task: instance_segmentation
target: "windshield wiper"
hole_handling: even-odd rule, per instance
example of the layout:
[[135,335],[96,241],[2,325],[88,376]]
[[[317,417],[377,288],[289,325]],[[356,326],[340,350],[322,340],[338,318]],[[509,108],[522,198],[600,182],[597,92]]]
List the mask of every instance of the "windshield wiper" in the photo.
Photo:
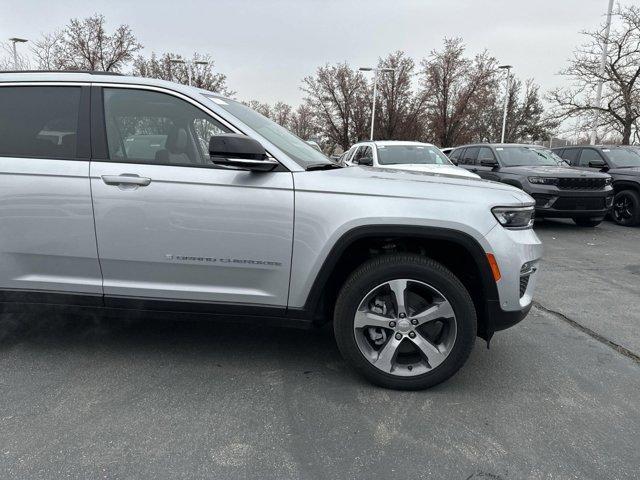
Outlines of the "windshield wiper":
[[308,165],[305,169],[306,171],[321,170],[327,170],[335,168],[343,168],[342,166],[336,163],[318,163],[316,164],[312,164]]

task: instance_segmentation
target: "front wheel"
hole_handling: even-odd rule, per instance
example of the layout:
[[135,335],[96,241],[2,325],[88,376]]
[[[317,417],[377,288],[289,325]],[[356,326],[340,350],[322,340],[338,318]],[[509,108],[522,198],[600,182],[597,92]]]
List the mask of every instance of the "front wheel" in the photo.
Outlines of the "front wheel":
[[629,190],[622,190],[615,195],[611,212],[611,216],[616,223],[623,226],[632,226],[640,223],[640,196],[637,191]]
[[347,361],[374,384],[389,388],[415,390],[431,387],[449,378],[463,366],[473,347],[477,329],[476,312],[468,291],[452,273],[439,263],[419,255],[405,254],[393,254],[378,257],[366,262],[354,271],[342,288],[337,299],[334,316],[334,330],[339,350]]
[[573,220],[576,224],[577,225],[583,227],[594,227],[600,224],[603,220],[603,218],[586,218],[576,217],[578,218],[573,218]]

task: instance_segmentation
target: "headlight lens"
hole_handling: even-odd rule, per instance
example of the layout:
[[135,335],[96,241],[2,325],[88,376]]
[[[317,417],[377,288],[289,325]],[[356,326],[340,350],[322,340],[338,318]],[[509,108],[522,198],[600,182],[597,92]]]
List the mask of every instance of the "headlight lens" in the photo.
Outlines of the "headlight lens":
[[605,179],[605,186],[613,185],[612,184],[612,177],[609,177]]
[[534,206],[527,206],[525,207],[494,207],[492,210],[493,215],[504,228],[516,230],[530,228],[533,226]]
[[552,185],[557,185],[558,183],[558,178],[552,177],[528,177],[529,182],[533,184]]

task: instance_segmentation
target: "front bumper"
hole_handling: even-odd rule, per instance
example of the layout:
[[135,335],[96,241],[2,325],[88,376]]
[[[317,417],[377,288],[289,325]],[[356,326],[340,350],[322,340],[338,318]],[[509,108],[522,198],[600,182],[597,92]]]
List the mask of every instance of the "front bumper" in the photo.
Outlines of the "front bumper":
[[529,194],[536,200],[536,217],[543,218],[583,218],[602,217],[606,216],[612,205],[613,201],[613,189],[610,187],[600,190],[562,190],[556,187],[546,187],[536,186],[531,188]]
[[496,283],[498,299],[488,299],[486,306],[486,337],[490,338],[494,332],[508,328],[523,320],[530,310],[539,272],[539,262],[542,256],[542,244],[533,229],[519,230],[508,230],[497,224],[485,237],[489,245],[487,252],[493,253],[501,273],[501,278]]

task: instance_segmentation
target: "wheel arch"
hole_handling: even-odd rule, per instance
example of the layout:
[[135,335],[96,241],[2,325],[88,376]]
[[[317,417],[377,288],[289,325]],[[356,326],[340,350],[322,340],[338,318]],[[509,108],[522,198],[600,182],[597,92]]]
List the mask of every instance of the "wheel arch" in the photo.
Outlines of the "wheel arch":
[[483,247],[470,235],[461,231],[438,227],[395,225],[368,225],[353,228],[341,236],[325,259],[312,285],[303,309],[304,315],[312,318],[319,323],[331,317],[338,291],[351,272],[369,258],[388,253],[402,251],[416,251],[441,263],[455,274],[469,291],[474,302],[478,319],[478,336],[489,340],[495,330],[490,314],[489,303],[498,302],[498,291]]
[[619,180],[613,182],[613,189],[616,194],[624,190],[632,190],[640,194],[640,182],[635,182],[631,180]]

